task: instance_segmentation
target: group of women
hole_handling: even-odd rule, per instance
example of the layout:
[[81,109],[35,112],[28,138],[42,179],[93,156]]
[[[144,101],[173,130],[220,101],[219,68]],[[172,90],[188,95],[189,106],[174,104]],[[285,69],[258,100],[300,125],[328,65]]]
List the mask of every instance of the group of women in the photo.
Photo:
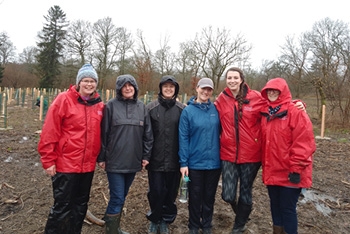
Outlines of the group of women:
[[110,100],[104,107],[96,91],[98,75],[91,65],[87,64],[79,70],[75,84],[66,92],[61,93],[50,106],[42,131],[38,147],[44,169],[52,178],[54,200],[45,229],[45,233],[80,233],[85,215],[96,161],[100,167],[105,169],[109,183],[110,199],[104,216],[106,233],[127,233],[120,228],[121,215],[126,196],[137,172],[144,167],[148,170],[149,185],[148,196],[150,208],[146,218],[150,221],[148,233],[169,233],[169,224],[174,222],[177,213],[176,198],[181,176],[189,176],[189,233],[212,233],[212,222],[216,190],[221,174],[222,178],[222,198],[232,206],[235,217],[232,233],[244,233],[247,229],[247,223],[252,207],[252,186],[261,164],[263,169],[263,181],[267,186],[270,199],[274,233],[297,234],[297,221],[296,204],[302,188],[311,187],[312,156],[315,146],[312,125],[305,111],[297,109],[292,101],[288,86],[284,79],[276,78],[269,81],[261,92],[251,90],[245,82],[243,72],[235,67],[228,69],[225,75],[226,87],[213,103],[211,100],[215,86],[210,78],[200,78],[196,87],[197,95],[191,98],[186,106],[176,100],[179,92],[179,86],[173,76],[163,76],[159,84],[158,98],[146,106],[137,99],[138,87],[135,78],[130,75],[121,75],[116,80],[116,97]]

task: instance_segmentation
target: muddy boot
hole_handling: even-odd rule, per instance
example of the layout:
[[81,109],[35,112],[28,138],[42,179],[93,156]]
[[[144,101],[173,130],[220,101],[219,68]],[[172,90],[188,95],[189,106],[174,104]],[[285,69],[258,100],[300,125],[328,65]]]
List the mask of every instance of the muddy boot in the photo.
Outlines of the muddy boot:
[[148,234],[157,234],[158,232],[159,226],[160,225],[151,221],[149,225],[148,232]]
[[165,221],[162,220],[159,226],[160,232],[160,234],[169,234],[169,230],[168,225]]
[[273,229],[273,234],[286,234],[286,232],[285,232],[283,227],[281,226],[275,226],[274,224]]
[[210,228],[206,228],[202,230],[202,234],[212,234],[212,229]]
[[244,234],[247,229],[248,228],[244,225],[243,227],[239,227],[233,228],[232,232],[230,233],[233,234]]
[[247,229],[246,225],[245,225],[247,222],[252,209],[252,205],[243,204],[242,202],[239,202],[237,206],[237,212],[236,214],[234,226],[232,230],[232,234],[240,234],[244,233]]
[[105,234],[113,234],[118,233],[118,229],[119,227],[117,219],[117,217],[119,214],[114,215],[110,214],[106,214],[103,219],[105,222]]
[[199,230],[194,228],[195,229],[189,229],[189,234],[199,234]]
[[120,214],[117,214],[117,224],[118,226],[116,234],[129,234],[129,233],[122,230],[121,231],[120,224],[122,213],[118,213]]

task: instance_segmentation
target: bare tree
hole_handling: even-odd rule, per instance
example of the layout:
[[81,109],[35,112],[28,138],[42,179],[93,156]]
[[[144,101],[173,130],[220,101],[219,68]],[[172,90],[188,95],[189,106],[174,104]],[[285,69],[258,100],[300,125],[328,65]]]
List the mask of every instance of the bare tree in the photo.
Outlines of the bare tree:
[[38,52],[37,48],[32,46],[31,47],[27,47],[23,49],[23,50],[19,55],[19,60],[21,63],[28,64],[32,64],[36,63],[36,56]]
[[160,43],[160,49],[155,52],[154,59],[154,64],[155,68],[161,76],[168,74],[172,74],[174,73],[175,61],[175,54],[171,52],[171,48],[168,44],[169,42],[169,38],[165,36],[164,41]]
[[239,34],[235,37],[232,37],[230,31],[224,28],[222,29],[218,28],[214,31],[211,26],[202,30],[201,34],[197,34],[194,43],[194,47],[199,57],[199,62],[201,70],[200,72],[205,76],[213,79],[215,86],[218,87],[219,81],[227,67],[238,63],[242,63],[246,62],[249,58],[249,53],[251,49],[251,45],[247,45],[247,41],[243,36]]
[[307,36],[308,44],[313,55],[312,61],[312,67],[314,79],[313,80],[314,85],[321,97],[322,104],[325,104],[327,100],[332,113],[338,108],[343,123],[347,123],[350,118],[348,114],[350,110],[349,104],[350,100],[349,85],[349,70],[350,58],[349,41],[350,39],[349,28],[347,24],[339,20],[333,21],[329,17],[315,23],[311,32],[309,32]]
[[194,48],[194,41],[187,41],[189,42],[184,42],[180,44],[180,49],[177,56],[176,61],[176,65],[177,73],[179,74],[180,78],[180,86],[183,87],[184,91],[185,92],[189,94],[195,94],[194,92],[197,79],[199,79],[198,74],[200,67],[200,58],[198,58],[198,54]]
[[290,74],[288,74],[291,88],[294,88],[297,99],[300,97],[301,88],[305,82],[303,82],[303,77],[305,77],[305,71],[307,71],[307,67],[306,64],[310,49],[306,41],[306,35],[302,34],[297,42],[295,42],[295,38],[291,36],[287,36],[285,45],[281,47],[282,49],[282,54],[279,60],[281,63],[287,65],[290,69]]
[[0,64],[6,65],[8,63],[13,61],[14,60],[16,47],[14,46],[6,32],[1,32],[0,35]]
[[94,58],[97,60],[99,77],[99,88],[102,89],[106,88],[105,84],[107,77],[111,72],[115,68],[117,60],[117,52],[118,52],[116,44],[118,35],[118,29],[113,23],[111,18],[109,17],[102,19],[98,20],[93,26],[93,31],[97,48],[94,54]]
[[151,79],[153,75],[154,69],[152,63],[152,53],[145,41],[142,30],[138,30],[137,33],[138,42],[136,50],[134,50],[133,62],[135,69],[135,73],[137,77],[139,86],[139,94],[144,93],[150,88]]
[[78,61],[77,60],[78,64],[79,67],[86,63],[86,58],[87,54],[91,48],[93,40],[92,35],[92,26],[90,22],[81,20],[72,21],[67,31],[66,42],[66,50],[70,53],[71,53],[73,58],[76,57]]
[[129,61],[127,56],[129,52],[132,52],[133,44],[134,46],[134,41],[130,32],[125,28],[121,27],[122,28],[118,28],[118,33],[116,49],[117,49],[119,58],[117,64],[119,68],[119,73],[121,74],[125,74],[126,72]]

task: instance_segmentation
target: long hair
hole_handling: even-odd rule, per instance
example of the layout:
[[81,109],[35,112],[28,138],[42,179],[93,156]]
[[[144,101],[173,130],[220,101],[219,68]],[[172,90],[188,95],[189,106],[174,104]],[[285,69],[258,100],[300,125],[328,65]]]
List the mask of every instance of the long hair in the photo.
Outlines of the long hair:
[[227,70],[225,75],[225,79],[227,79],[227,75],[229,71],[235,71],[239,73],[240,75],[241,80],[242,78],[242,83],[240,84],[239,91],[236,97],[235,97],[238,102],[238,107],[239,117],[242,118],[243,112],[243,105],[245,96],[244,91],[245,82],[244,77],[245,79],[243,72],[240,68],[236,67],[232,67]]

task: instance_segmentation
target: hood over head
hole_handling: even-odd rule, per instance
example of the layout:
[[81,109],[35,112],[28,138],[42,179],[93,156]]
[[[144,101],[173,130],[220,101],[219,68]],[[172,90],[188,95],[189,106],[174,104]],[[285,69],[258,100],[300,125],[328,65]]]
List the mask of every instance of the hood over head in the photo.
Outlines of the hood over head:
[[117,77],[116,82],[116,95],[118,99],[122,99],[123,97],[121,91],[122,87],[127,83],[129,82],[134,88],[135,89],[135,93],[133,99],[136,100],[137,100],[138,94],[138,86],[136,80],[132,75],[128,74],[124,74]]
[[162,85],[168,82],[169,82],[175,85],[175,93],[173,98],[176,98],[178,96],[179,90],[179,85],[176,80],[174,76],[168,75],[166,75],[162,77],[159,84],[159,91],[158,96],[162,96]]
[[277,100],[273,102],[269,102],[270,105],[276,106],[284,103],[291,102],[292,100],[291,92],[290,91],[287,82],[282,78],[275,78],[270,80],[269,80],[261,91],[262,96],[267,100],[269,101],[268,98],[267,93],[267,89],[272,89],[279,90],[280,92],[280,94]]

